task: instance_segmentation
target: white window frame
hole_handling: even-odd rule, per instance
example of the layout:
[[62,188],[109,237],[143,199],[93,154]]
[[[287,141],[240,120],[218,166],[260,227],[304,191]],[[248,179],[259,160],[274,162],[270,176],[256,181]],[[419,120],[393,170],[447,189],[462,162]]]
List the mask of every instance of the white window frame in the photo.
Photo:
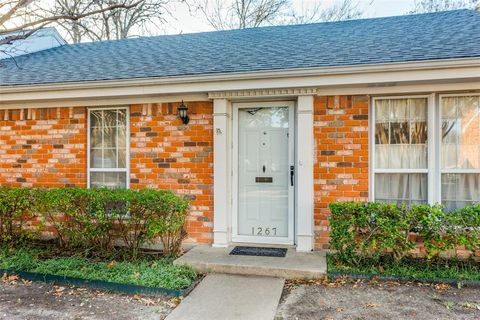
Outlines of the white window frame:
[[[394,96],[383,96],[373,97],[370,104],[369,131],[369,156],[370,160],[369,171],[369,201],[375,201],[375,174],[380,173],[396,173],[400,174],[419,173],[427,174],[427,203],[433,204],[435,200],[434,182],[435,178],[434,169],[437,156],[435,148],[436,135],[435,132],[435,95],[416,95]],[[376,123],[375,106],[377,100],[384,100],[417,99],[423,98],[427,100],[427,169],[376,169],[375,152],[375,137]]]
[[[108,107],[91,107],[87,109],[87,188],[91,188],[90,173],[93,172],[125,172],[126,176],[126,184],[125,188],[128,189],[130,188],[130,111],[128,106],[110,106]],[[126,114],[126,164],[125,168],[90,168],[90,150],[91,149],[90,142],[90,125],[90,115],[92,111],[97,111],[99,110],[125,110]]]
[[[442,192],[441,187],[442,178],[442,174],[480,174],[480,169],[443,169],[441,161],[441,152],[439,152],[437,162],[437,172],[436,176],[438,183],[438,190],[437,203],[442,203],[443,199],[441,198]],[[442,108],[443,98],[456,97],[479,97],[480,100],[480,93],[450,93],[446,94],[440,94],[438,100],[437,107],[438,113],[437,111],[438,116],[436,120],[438,126],[437,131],[438,138],[437,142],[439,151],[441,151],[442,145],[442,130],[441,126],[442,120]]]

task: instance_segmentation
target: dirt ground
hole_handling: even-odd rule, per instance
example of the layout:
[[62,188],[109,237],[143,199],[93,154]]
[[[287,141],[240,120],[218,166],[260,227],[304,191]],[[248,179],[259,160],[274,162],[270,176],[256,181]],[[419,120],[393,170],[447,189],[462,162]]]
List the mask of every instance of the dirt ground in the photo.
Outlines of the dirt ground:
[[324,319],[421,319],[429,320],[439,319],[480,319],[480,288],[453,288],[447,285],[437,284],[426,284],[367,281],[359,282],[343,279],[335,282],[325,281],[319,281],[307,283],[288,283],[277,312],[276,320],[285,319],[291,320],[295,319],[304,320],[313,319],[317,320]]
[[164,319],[178,303],[178,299],[173,299],[165,297],[137,296],[132,296],[67,286],[58,286],[36,282],[30,282],[19,279],[4,279],[0,280],[0,319],[16,320],[69,319],[81,320],[92,319],[113,319],[118,320],[127,319],[131,320],[136,319]]

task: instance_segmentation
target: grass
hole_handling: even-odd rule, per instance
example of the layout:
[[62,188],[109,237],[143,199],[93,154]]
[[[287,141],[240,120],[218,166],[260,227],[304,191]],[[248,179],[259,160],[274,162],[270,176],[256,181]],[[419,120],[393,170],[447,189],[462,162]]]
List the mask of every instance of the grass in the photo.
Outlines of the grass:
[[426,259],[407,259],[399,263],[395,263],[392,259],[387,257],[378,262],[371,260],[364,260],[361,265],[357,266],[347,265],[341,262],[332,254],[327,255],[328,272],[340,272],[368,274],[391,276],[419,280],[425,279],[440,280],[445,280],[449,279],[461,281],[468,280],[480,281],[480,264],[470,260],[463,261],[459,260],[441,260],[428,262]]
[[46,259],[41,258],[43,251],[38,249],[14,249],[0,248],[0,268],[18,271],[26,271],[47,274],[80,278],[88,280],[102,280],[104,281],[172,289],[182,289],[190,286],[197,276],[193,270],[187,267],[176,266],[172,264],[172,259],[159,259],[151,261],[141,260],[130,262],[120,262],[112,261],[108,262],[94,261],[81,257],[62,257]]

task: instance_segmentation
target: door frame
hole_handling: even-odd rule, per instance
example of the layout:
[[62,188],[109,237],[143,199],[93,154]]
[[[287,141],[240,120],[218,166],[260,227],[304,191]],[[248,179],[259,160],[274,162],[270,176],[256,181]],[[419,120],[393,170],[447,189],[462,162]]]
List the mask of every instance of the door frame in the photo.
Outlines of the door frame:
[[[238,156],[239,122],[238,124],[239,114],[239,109],[250,108],[285,107],[289,108],[289,126],[288,167],[295,166],[295,106],[295,102],[291,101],[277,101],[273,102],[251,102],[233,103],[233,132],[232,139],[233,139],[232,168],[232,242],[259,244],[295,245],[295,189],[297,181],[296,176],[292,187],[288,182],[288,237],[262,237],[238,235],[238,185],[239,181],[238,176]],[[297,171],[295,167],[295,175]]]

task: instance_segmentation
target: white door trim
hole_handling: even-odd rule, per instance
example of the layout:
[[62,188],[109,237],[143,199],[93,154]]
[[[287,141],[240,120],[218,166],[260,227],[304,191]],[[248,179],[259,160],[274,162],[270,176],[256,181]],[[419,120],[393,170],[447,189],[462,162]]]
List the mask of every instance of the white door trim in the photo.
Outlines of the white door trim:
[[270,244],[293,245],[295,240],[295,186],[288,184],[289,196],[288,231],[288,237],[283,238],[277,237],[269,237],[247,236],[238,234],[238,156],[238,127],[238,113],[240,108],[256,108],[277,107],[284,106],[289,108],[289,167],[295,165],[295,103],[292,101],[279,101],[275,102],[265,102],[233,103],[233,134],[232,175],[233,173],[232,182],[232,241],[241,243],[244,242],[249,243]]

